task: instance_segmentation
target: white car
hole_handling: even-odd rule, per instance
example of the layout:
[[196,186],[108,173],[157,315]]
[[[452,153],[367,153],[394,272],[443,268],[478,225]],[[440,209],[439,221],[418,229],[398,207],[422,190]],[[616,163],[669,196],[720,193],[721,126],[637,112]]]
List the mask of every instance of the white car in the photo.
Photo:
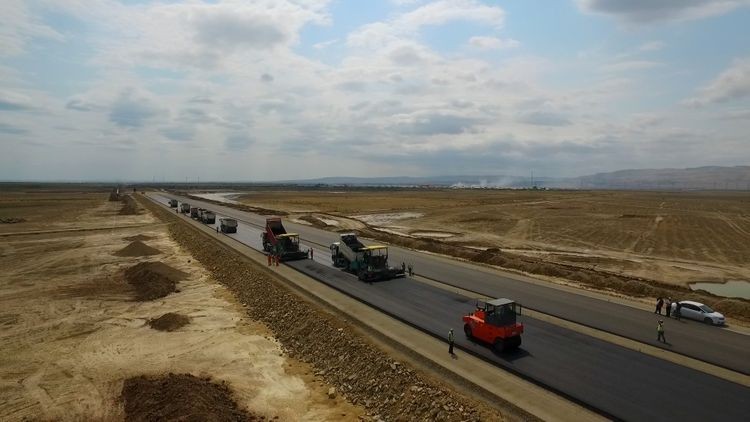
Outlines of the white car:
[[680,316],[683,318],[688,318],[704,322],[713,325],[725,325],[725,319],[724,315],[715,311],[707,305],[692,301],[680,301],[681,306],[680,311]]

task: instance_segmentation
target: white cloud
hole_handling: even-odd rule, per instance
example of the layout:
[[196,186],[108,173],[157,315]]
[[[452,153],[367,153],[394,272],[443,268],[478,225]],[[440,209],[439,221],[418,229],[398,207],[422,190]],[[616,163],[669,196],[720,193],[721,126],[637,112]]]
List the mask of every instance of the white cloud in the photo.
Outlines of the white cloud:
[[17,55],[25,52],[27,44],[37,38],[51,39],[59,41],[63,40],[63,36],[57,31],[44,23],[36,17],[33,14],[29,9],[30,2],[23,0],[3,0],[0,4],[0,56],[4,56]]
[[482,50],[505,49],[515,48],[519,46],[520,42],[516,40],[512,39],[501,39],[496,37],[486,36],[475,36],[470,38],[468,42],[470,46]]
[[662,21],[673,21],[694,20],[724,14],[736,8],[750,6],[750,0],[575,0],[579,8],[585,12],[609,15],[627,23],[650,23]]
[[738,100],[750,97],[750,57],[736,60],[714,80],[704,87],[700,89],[697,96],[686,101],[686,104],[694,106],[702,106],[714,103],[721,103]]
[[651,41],[649,42],[643,43],[643,44],[639,46],[638,51],[643,52],[650,52],[662,50],[666,45],[664,42],[660,41]]
[[504,10],[496,6],[490,6],[474,0],[439,0],[418,8],[399,17],[396,21],[396,25],[414,29],[430,25],[441,25],[451,21],[462,20],[486,24],[495,27],[500,27],[503,25],[505,16]]
[[135,89],[129,88],[122,91],[112,104],[109,113],[109,119],[114,123],[119,126],[127,128],[140,128],[164,112],[146,93],[136,91]]
[[504,10],[497,6],[489,6],[475,0],[438,0],[397,16],[386,22],[378,22],[365,25],[351,33],[347,39],[347,45],[358,47],[379,48],[402,40],[406,37],[412,37],[418,33],[422,27],[442,25],[454,21],[468,21],[473,23],[486,25],[495,28],[500,28],[504,24],[505,14]]
[[242,55],[261,57],[277,54],[279,50],[297,43],[300,29],[307,24],[328,24],[329,19],[324,10],[325,2],[303,2],[264,0],[249,2],[231,0],[215,3],[158,3],[140,7],[114,6],[120,10],[114,14],[108,10],[102,10],[98,18],[109,22],[111,30],[117,31],[117,36],[101,41],[103,51],[110,52],[103,57],[104,63],[116,66],[131,65],[135,63],[177,68],[191,67],[201,69],[216,69],[226,65],[228,59]]
[[3,90],[0,89],[0,111],[25,111],[34,109],[36,107],[32,100],[29,96],[15,92]]
[[340,40],[336,39],[320,42],[313,44],[313,48],[317,49],[319,50],[324,49],[338,42]]
[[611,73],[644,70],[662,66],[663,64],[659,62],[644,60],[624,60],[603,65],[600,69],[605,72]]

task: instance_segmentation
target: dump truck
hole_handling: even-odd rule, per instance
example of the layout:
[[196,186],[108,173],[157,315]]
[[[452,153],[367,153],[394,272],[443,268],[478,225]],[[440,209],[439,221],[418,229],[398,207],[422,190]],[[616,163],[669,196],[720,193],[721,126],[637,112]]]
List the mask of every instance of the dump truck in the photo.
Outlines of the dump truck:
[[189,203],[184,203],[184,202],[180,204],[180,209],[181,213],[189,214],[191,207]]
[[266,224],[265,231],[261,233],[261,238],[264,250],[269,254],[278,255],[282,261],[305,259],[308,257],[307,252],[300,250],[299,241],[299,234],[295,233],[287,233],[282,223],[281,218],[274,217],[266,219]]
[[178,201],[175,199],[170,199],[169,202],[169,206],[172,208],[176,208],[178,205]]
[[403,268],[388,267],[388,248],[385,246],[366,246],[359,241],[356,234],[352,233],[340,234],[340,242],[335,242],[330,246],[332,261],[334,266],[342,268],[357,275],[360,280],[366,281],[385,280],[405,276]]
[[229,218],[220,218],[219,220],[220,224],[220,228],[221,232],[226,233],[236,233],[237,231],[237,220]]
[[201,211],[200,216],[200,221],[201,221],[206,224],[214,224],[216,219],[216,215],[211,211],[205,209]]
[[501,352],[516,349],[521,345],[521,335],[524,330],[524,324],[517,322],[517,317],[521,312],[521,305],[507,298],[501,298],[486,302],[482,305],[478,302],[474,312],[463,316],[464,332],[468,339],[475,340],[491,345],[496,352]]

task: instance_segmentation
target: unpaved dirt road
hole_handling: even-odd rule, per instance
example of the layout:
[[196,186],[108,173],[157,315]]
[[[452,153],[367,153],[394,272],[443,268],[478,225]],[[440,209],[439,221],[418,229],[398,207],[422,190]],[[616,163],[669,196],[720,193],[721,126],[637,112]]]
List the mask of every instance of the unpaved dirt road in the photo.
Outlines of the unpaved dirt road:
[[[226,382],[239,406],[256,415],[285,420],[357,420],[364,411],[338,397],[332,399],[326,395],[330,386],[312,379],[310,366],[285,356],[279,344],[262,324],[249,320],[244,309],[225,288],[210,279],[209,273],[169,238],[165,227],[147,213],[124,216],[118,215],[122,203],[106,201],[106,195],[68,193],[63,196],[34,196],[33,213],[24,208],[23,196],[15,209],[9,201],[3,201],[2,214],[29,215],[29,223],[14,224],[14,230],[55,231],[45,234],[4,236],[0,241],[0,390],[0,420],[42,419],[47,420],[119,420],[125,418],[121,397],[124,379],[141,375],[154,376],[170,373],[185,373]],[[188,274],[187,278],[177,283],[177,291],[158,300],[135,301],[135,291],[122,275],[124,270],[146,260],[158,261]],[[170,312],[185,316],[190,322],[171,332],[152,329],[147,322]],[[149,236],[143,242],[161,253],[149,256],[115,256],[132,242],[124,238],[137,235]],[[94,229],[113,225],[122,226],[146,225],[138,228],[113,228],[105,230],[59,231],[69,229]],[[59,209],[76,209],[74,218]]]

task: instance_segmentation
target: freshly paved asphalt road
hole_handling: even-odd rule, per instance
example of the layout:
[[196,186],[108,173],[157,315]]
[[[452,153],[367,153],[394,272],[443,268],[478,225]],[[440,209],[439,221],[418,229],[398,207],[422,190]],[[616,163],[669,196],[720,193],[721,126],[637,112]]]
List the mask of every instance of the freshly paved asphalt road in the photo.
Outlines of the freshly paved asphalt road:
[[[634,351],[529,317],[521,317],[526,329],[521,350],[511,354],[497,355],[486,346],[469,341],[462,335],[460,315],[470,312],[474,304],[473,300],[408,278],[370,284],[360,282],[353,276],[330,266],[327,250],[317,249],[316,261],[306,260],[286,263],[294,268],[408,323],[434,335],[444,337],[449,327],[456,329],[457,346],[560,392],[618,419],[631,420],[719,420],[744,421],[750,409],[750,389],[710,375]],[[226,236],[256,248],[260,248],[260,228],[241,222],[238,233]],[[249,221],[248,214],[229,209],[228,215]],[[204,204],[221,214],[224,210],[214,205]],[[162,205],[167,201],[154,196]],[[602,301],[605,306],[616,306]],[[553,289],[556,294],[564,293]]]
[[[671,346],[665,346],[656,341],[656,315],[650,312],[542,285],[530,283],[501,274],[478,265],[457,264],[454,260],[390,245],[389,250],[390,260],[394,263],[406,262],[413,263],[416,274],[491,297],[507,297],[517,301],[525,307],[577,323],[655,346],[745,374],[750,376],[750,336],[695,321],[667,319],[665,323],[666,334]],[[327,245],[338,240],[338,234],[307,226],[284,221],[287,230],[300,233],[302,241],[315,248],[317,261],[330,263]],[[168,198],[177,198],[240,220],[264,226],[265,216],[239,211],[232,208],[170,194],[160,194],[162,204]],[[364,240],[370,244],[378,242]]]

